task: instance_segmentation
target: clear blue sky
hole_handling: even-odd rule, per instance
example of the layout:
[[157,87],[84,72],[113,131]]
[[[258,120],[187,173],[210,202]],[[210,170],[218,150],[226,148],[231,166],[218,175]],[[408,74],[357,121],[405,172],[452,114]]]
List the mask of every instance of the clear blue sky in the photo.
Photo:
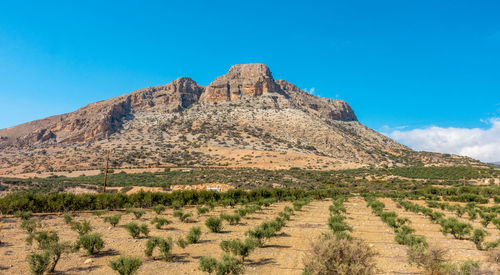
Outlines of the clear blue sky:
[[406,126],[411,129],[434,125],[442,127],[484,128],[490,127],[479,120],[500,116],[500,2],[475,0],[425,1],[244,1],[116,1],[6,1],[0,1],[0,129],[47,116],[72,111],[88,103],[120,95],[143,87],[167,83],[181,76],[190,76],[200,84],[206,85],[217,76],[225,73],[231,64],[257,62],[267,63],[276,78],[286,79],[321,96],[346,100],[352,106],[361,122],[377,130],[384,130],[384,124],[391,127]]

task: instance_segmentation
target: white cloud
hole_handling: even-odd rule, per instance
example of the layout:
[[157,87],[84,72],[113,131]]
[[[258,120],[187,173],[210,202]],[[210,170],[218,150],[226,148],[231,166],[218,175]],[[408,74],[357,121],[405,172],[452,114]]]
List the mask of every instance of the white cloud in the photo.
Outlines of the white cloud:
[[451,127],[447,128],[437,127],[431,127],[423,129],[417,129],[406,131],[395,130],[386,135],[416,150],[456,154],[471,157],[486,162],[500,161],[500,118],[493,118],[488,121],[491,126],[487,129],[473,128],[457,128]]
[[401,126],[396,126],[392,127],[387,125],[384,125],[380,128],[386,132],[389,131],[397,130],[401,130],[406,128],[409,127],[405,125]]
[[309,93],[312,94],[314,94],[315,90],[315,88],[313,87],[309,89],[305,88],[304,90]]

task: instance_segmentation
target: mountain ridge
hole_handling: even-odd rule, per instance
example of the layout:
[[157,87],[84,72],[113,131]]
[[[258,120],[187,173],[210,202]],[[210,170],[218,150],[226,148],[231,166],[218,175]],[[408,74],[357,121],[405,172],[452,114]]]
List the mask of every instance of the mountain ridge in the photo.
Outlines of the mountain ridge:
[[114,167],[176,165],[182,164],[199,165],[253,166],[283,169],[297,166],[318,169],[354,168],[365,166],[383,166],[406,165],[418,163],[430,164],[471,163],[471,159],[437,154],[416,152],[361,124],[346,101],[317,97],[284,80],[275,80],[266,64],[252,63],[231,66],[227,73],[216,78],[207,86],[200,85],[188,77],[181,77],[167,84],[143,88],[120,96],[86,105],[73,112],[49,117],[0,130],[0,174],[68,169],[88,169],[103,161],[103,149],[118,152],[113,161]]

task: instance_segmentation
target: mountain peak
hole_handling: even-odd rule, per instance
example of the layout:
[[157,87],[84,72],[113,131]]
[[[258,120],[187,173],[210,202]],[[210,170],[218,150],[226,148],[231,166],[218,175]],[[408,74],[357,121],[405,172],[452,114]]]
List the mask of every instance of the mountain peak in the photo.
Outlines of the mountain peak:
[[199,100],[203,102],[215,102],[242,99],[244,97],[254,97],[261,96],[268,93],[279,92],[279,87],[275,82],[269,69],[265,64],[259,63],[251,63],[249,64],[239,64],[231,66],[228,73],[218,77],[208,85],[205,92]]
[[251,63],[247,64],[236,64],[230,67],[228,74],[229,75],[236,78],[249,78],[263,76],[261,77],[271,78],[272,80],[272,75],[270,70],[267,65],[266,65],[262,63]]

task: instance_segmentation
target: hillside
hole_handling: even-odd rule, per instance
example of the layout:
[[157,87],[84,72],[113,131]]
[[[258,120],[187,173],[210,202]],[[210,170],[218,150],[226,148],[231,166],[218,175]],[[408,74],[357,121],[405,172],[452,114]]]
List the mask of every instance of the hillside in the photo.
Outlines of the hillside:
[[217,78],[207,86],[201,86],[189,77],[182,77],[165,85],[145,88],[114,98],[90,104],[70,113],[50,117],[0,130],[0,175],[13,175],[60,171],[89,170],[103,168],[107,150],[110,151],[111,166],[115,168],[169,166],[211,166],[252,167],[274,169],[297,167],[316,169],[342,169],[368,166],[387,167],[417,164],[431,164],[444,165],[477,163],[473,159],[432,153],[416,152],[361,124],[350,106],[344,101],[317,97],[284,80],[275,80],[267,65],[255,63],[232,66],[226,74]]

